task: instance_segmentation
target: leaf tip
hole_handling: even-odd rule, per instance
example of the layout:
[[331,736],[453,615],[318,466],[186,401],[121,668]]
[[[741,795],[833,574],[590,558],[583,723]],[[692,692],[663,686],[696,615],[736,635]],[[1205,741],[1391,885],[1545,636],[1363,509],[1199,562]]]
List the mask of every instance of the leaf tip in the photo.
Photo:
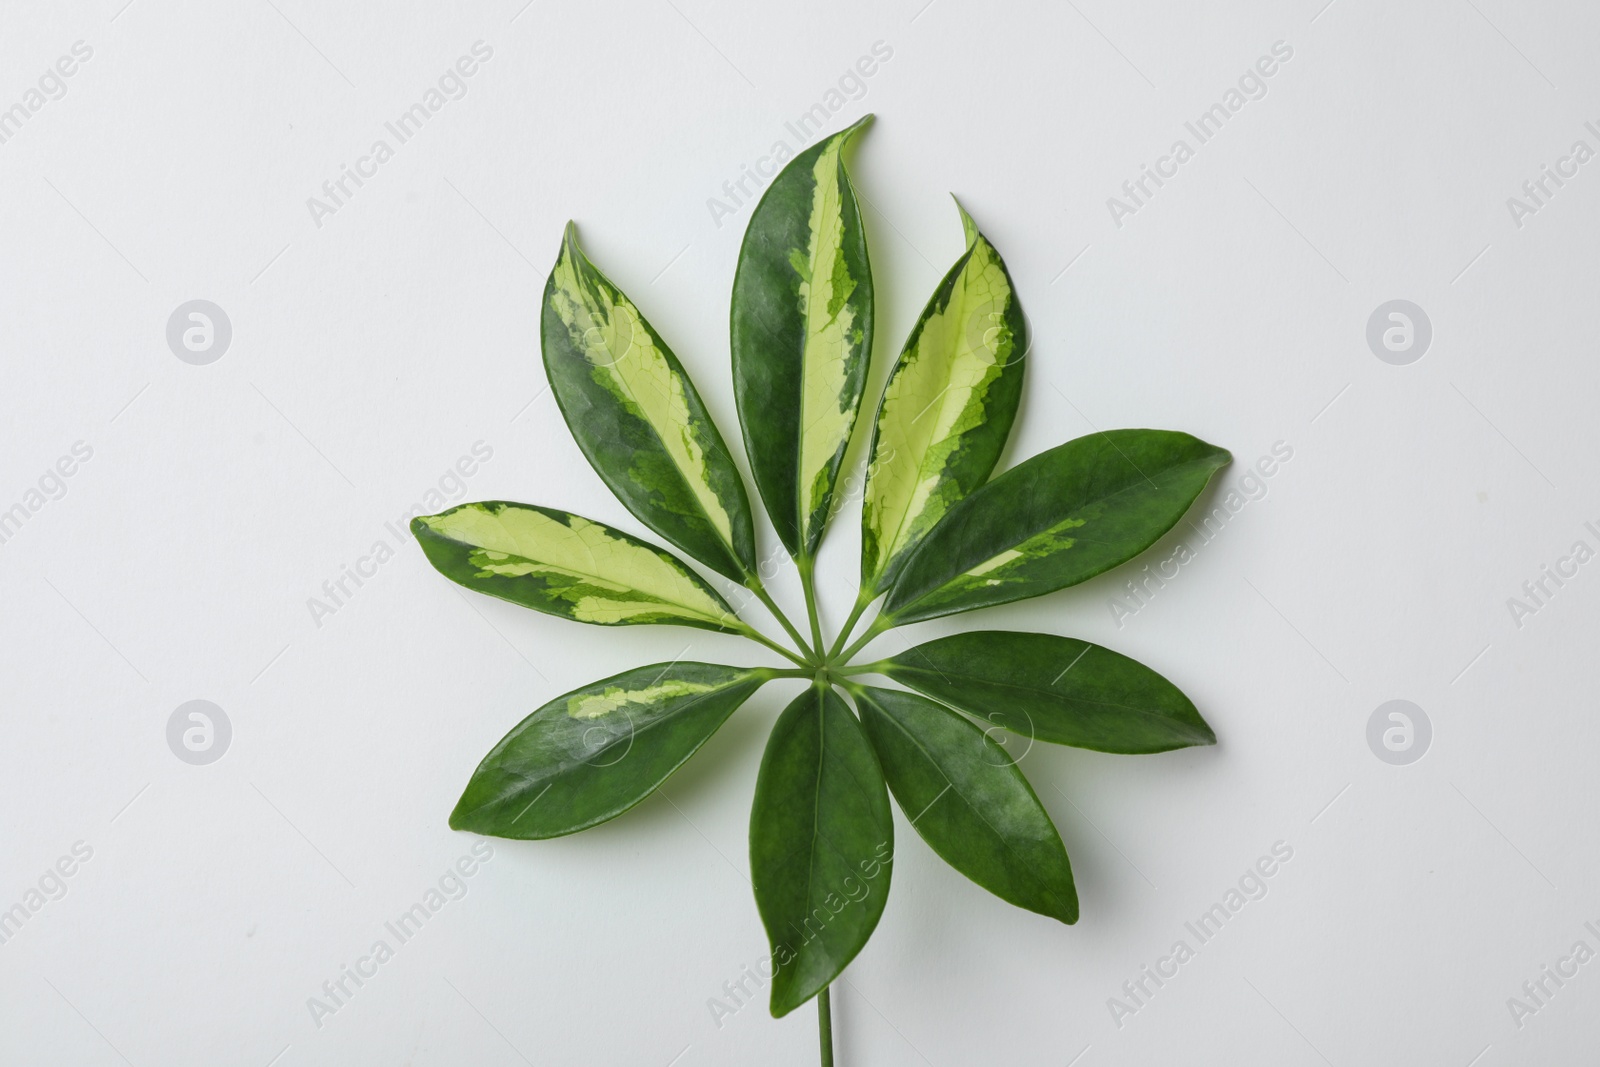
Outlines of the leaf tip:
[[769,1013],[773,1019],[781,1019],[806,1002],[810,997],[796,999],[791,992],[782,996],[775,987],[769,999]]
[[570,258],[575,259],[583,256],[578,241],[575,221],[568,219],[563,231],[561,258]]
[[836,144],[839,152],[839,166],[843,168],[843,152],[853,141],[856,135],[872,123],[874,119],[873,113],[867,113],[850,125],[841,129],[822,143],[829,144]]
[[956,206],[960,216],[967,247],[971,248],[976,242],[980,235],[974,221],[954,193],[952,191],[951,196]]
[[474,797],[474,786],[478,783],[476,774],[453,808],[448,819],[449,828],[456,831],[472,833],[482,836],[502,836],[514,839],[514,835],[504,834],[497,832],[492,815],[487,812],[480,798]]
[[1035,913],[1069,926],[1076,925],[1080,917],[1080,906],[1075,887],[1069,880],[1063,885],[1051,891],[1046,901],[1036,901],[1031,905],[1024,905]]
[[1058,891],[1051,893],[1051,908],[1040,913],[1069,926],[1075,925],[1080,917],[1080,905],[1075,886],[1071,881],[1069,873],[1065,884],[1059,887]]

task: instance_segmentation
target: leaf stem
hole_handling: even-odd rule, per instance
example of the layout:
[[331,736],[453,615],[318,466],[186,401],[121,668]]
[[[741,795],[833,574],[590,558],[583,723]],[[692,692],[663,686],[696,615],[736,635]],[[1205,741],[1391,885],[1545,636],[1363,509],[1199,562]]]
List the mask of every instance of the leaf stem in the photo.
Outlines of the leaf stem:
[[768,593],[758,575],[752,575],[750,580],[754,583],[748,585],[754,595],[760,600],[770,613],[779,623],[807,658],[814,660],[821,648],[814,649],[805,640],[790,620]]
[[[859,638],[837,657],[837,662],[847,664],[849,660],[875,637],[892,627],[893,623],[885,616],[880,614],[868,628],[861,634]],[[836,657],[829,657],[832,662]]]
[[810,674],[809,668],[815,666],[804,658],[767,637],[747,624],[742,624],[741,635],[759,643],[794,663],[801,668],[807,668],[805,673]]
[[803,587],[813,644],[819,656],[825,647],[822,636],[814,583],[814,560],[807,556],[803,555],[796,561]]
[[824,987],[817,997],[820,1050],[820,1067],[833,1067],[834,1062],[833,1051],[830,991],[829,987]]
[[882,661],[850,666],[838,666],[829,668],[831,673],[842,678],[848,678],[867,673],[883,673]]
[[816,675],[816,670],[810,667],[800,667],[796,668],[758,668],[768,680],[780,678],[797,678],[814,679]]
[[863,587],[851,612],[840,631],[832,647],[827,653],[825,658],[827,662],[835,662],[856,624],[876,594]]

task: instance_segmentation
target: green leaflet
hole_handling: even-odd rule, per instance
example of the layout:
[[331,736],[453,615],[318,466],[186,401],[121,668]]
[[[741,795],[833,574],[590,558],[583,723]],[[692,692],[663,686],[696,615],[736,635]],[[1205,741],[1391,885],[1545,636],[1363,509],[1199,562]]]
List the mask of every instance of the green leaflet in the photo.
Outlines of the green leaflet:
[[957,203],[969,247],[938,285],[911,333],[885,387],[876,422],[863,504],[861,580],[864,598],[893,582],[911,551],[956,502],[985,482],[998,460],[1019,406],[1028,341],[1026,323],[1004,262]]
[[733,633],[746,632],[732,608],[708,584],[667,552],[600,523],[560,511],[501,501],[464,504],[435,515],[413,518],[410,528],[434,567],[450,579],[470,589],[557,616],[600,625],[671,623]]
[[506,838],[544,839],[576,832],[613,818],[642,801],[679,768],[768,677],[765,671],[678,661],[637,668],[557,697],[526,718],[505,736],[479,765],[450,818],[450,827]]
[[1212,476],[1232,459],[1228,452],[1181,432],[1128,429],[1093,434],[1050,449],[995,478],[955,504],[910,556],[887,597],[880,625],[898,625],[1036,596],[1085,581],[1139,554],[1175,525]]
[[855,717],[832,687],[813,686],[787,707],[774,725],[760,766],[750,824],[751,875],[757,905],[771,944],[775,969],[769,1007],[775,1018],[788,1013],[826,987],[860,951],[877,925],[887,899],[893,853],[893,823],[885,784],[873,751]]
[[1167,679],[1135,660],[1098,645],[1049,634],[981,631],[957,634],[918,645],[874,665],[876,669],[903,684],[953,706],[977,718],[1032,739],[1113,753],[1151,753],[1215,743],[1215,735],[1190,700]]
[[1052,820],[1027,781],[1005,750],[968,719],[922,696],[885,689],[859,686],[852,687],[865,729],[897,801],[915,829],[939,855],[974,882],[1012,904],[1072,925],[1078,920],[1079,907],[1068,855]]
[[743,581],[755,571],[754,531],[744,484],[723,440],[681,364],[632,303],[585,256],[569,223],[558,259],[545,287],[542,320],[543,357],[553,393],[573,436],[600,476],[630,511],[654,531],[701,562],[735,581]]
[[780,539],[792,556],[813,556],[827,521],[832,493],[858,411],[870,358],[874,309],[872,279],[860,213],[841,157],[846,142],[871,116],[799,153],[775,178],[752,215],[741,248],[732,296],[731,343],[736,398],[752,473]]

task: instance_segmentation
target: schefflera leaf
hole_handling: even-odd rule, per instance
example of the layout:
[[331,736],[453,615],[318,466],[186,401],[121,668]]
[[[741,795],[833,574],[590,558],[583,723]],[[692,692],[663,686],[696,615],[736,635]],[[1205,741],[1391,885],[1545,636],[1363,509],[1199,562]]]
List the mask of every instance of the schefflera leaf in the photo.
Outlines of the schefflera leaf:
[[729,633],[746,632],[732,607],[688,566],[665,551],[601,523],[561,511],[504,501],[466,503],[435,515],[414,517],[410,528],[430,561],[439,572],[464,587],[546,613],[582,622],[606,625],[669,623]]
[[862,511],[861,590],[865,600],[893,582],[911,552],[954,504],[986,481],[998,460],[1018,410],[1028,347],[1027,324],[1003,259],[957,203],[969,246],[937,287],[912,330],[885,387],[875,424]]
[[520,722],[485,756],[449,818],[451,828],[506,838],[543,839],[574,833],[615,817],[644,800],[697,751],[740,705],[771,675],[765,670],[678,661],[637,668],[557,697]]
[[881,917],[888,895],[893,854],[893,823],[886,787],[875,755],[855,716],[831,687],[812,686],[786,708],[773,727],[760,766],[750,822],[750,858],[754,897],[771,945],[775,968],[770,996],[771,1015],[781,1017],[808,1000],[836,978],[865,945]]
[[853,431],[868,369],[873,332],[874,300],[866,238],[857,202],[842,159],[848,140],[870,120],[871,115],[796,156],[775,178],[753,212],[742,243],[731,299],[731,351],[737,406],[753,476],[781,542],[793,557],[813,556],[825,528],[838,471]]
[[717,572],[741,583],[756,571],[753,521],[744,484],[721,436],[679,360],[631,302],[585,255],[569,222],[558,259],[545,287],[542,317],[542,355],[555,399],[578,445],[605,483],[632,513],[662,537]]
[[955,504],[911,555],[888,594],[878,626],[899,625],[1037,596],[1083,582],[1140,554],[1175,525],[1215,473],[1232,460],[1228,452],[1185,433],[1150,429],[1121,429],[1090,434],[1038,454],[997,477]]
[[1067,851],[1050,816],[1011,757],[977,725],[956,712],[917,694],[857,685],[851,689],[888,784],[906,817],[932,849],[969,879],[1012,904],[1072,925],[1079,918],[1079,906]]
[[976,630],[941,638],[908,649],[873,665],[874,669],[909,687],[976,717],[1031,739],[1112,753],[1143,754],[1216,743],[1215,735],[1188,697],[1163,676],[1133,659],[1097,644],[1049,634]]

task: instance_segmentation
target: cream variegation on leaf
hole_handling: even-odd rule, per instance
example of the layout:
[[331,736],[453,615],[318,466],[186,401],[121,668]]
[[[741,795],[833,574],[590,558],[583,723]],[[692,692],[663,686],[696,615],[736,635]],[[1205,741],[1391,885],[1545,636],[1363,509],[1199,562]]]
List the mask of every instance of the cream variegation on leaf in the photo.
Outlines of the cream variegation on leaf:
[[631,301],[585,256],[569,223],[557,261],[546,286],[542,326],[544,361],[558,403],[590,463],[635,515],[677,547],[726,576],[742,582],[755,573],[754,532],[743,482],[722,438],[680,362]]
[[[573,621],[608,626],[664,623],[706,630],[673,658],[543,698],[479,763],[449,820],[453,828],[505,838],[542,840],[598,826],[648,799],[768,680],[805,684],[773,724],[757,774],[749,837],[750,880],[771,950],[770,1011],[778,1017],[817,997],[825,1062],[832,1062],[828,987],[865,947],[886,905],[897,852],[891,793],[913,831],[950,865],[997,897],[1065,924],[1077,921],[1079,904],[1066,846],[999,731],[1111,753],[1148,753],[1215,743],[1211,728],[1173,683],[1114,650],[1055,635],[993,631],[945,636],[868,664],[855,657],[890,627],[1011,603],[1084,582],[1129,560],[1172,529],[1230,456],[1185,432],[1112,429],[1054,447],[991,479],[1017,414],[1031,338],[1015,287],[999,252],[958,203],[966,246],[923,307],[889,374],[872,423],[861,522],[861,580],[856,604],[836,632],[827,633],[814,573],[826,524],[847,496],[837,486],[854,437],[874,340],[875,295],[861,206],[845,166],[846,149],[869,116],[800,150],[773,178],[750,215],[733,282],[730,333],[733,391],[751,475],[806,600],[807,639],[762,584],[785,569],[759,557],[746,482],[689,374],[637,305],[587,257],[569,223],[541,297],[540,341],[544,368],[560,413],[586,459],[626,509],[683,555],[565,510],[499,501],[473,502],[412,520],[412,532],[434,568],[466,589]],[[741,585],[772,614],[792,643],[783,645],[744,620],[693,563]],[[726,666],[685,657],[735,634],[781,656],[793,666]],[[917,692],[863,685],[865,674],[881,674]],[[856,626],[874,604],[881,608],[858,636]],[[566,671],[558,648],[541,662]]]
[[1027,326],[1003,259],[958,204],[968,247],[936,289],[912,331],[886,385],[876,421],[864,497],[862,523],[862,596],[867,599],[892,583],[911,550],[933,529],[949,508],[986,480],[1002,451],[1019,404],[1027,347]]
[[602,626],[665,622],[735,633],[746,630],[731,608],[709,585],[669,554],[601,523],[550,509],[505,502],[463,504],[440,514],[415,518],[411,528],[436,568],[448,577],[469,588],[551,614]]
[[866,119],[802,152],[775,178],[755,210],[744,238],[734,285],[731,344],[739,414],[755,480],[780,538],[792,556],[813,556],[828,519],[837,475],[855,426],[871,350],[875,303],[861,214],[843,162],[844,148]]
[[451,816],[451,827],[518,839],[550,838],[575,832],[615,817],[646,798],[702,745],[745,700],[771,676],[770,671],[679,661],[638,668],[553,699],[518,724],[481,762]]

